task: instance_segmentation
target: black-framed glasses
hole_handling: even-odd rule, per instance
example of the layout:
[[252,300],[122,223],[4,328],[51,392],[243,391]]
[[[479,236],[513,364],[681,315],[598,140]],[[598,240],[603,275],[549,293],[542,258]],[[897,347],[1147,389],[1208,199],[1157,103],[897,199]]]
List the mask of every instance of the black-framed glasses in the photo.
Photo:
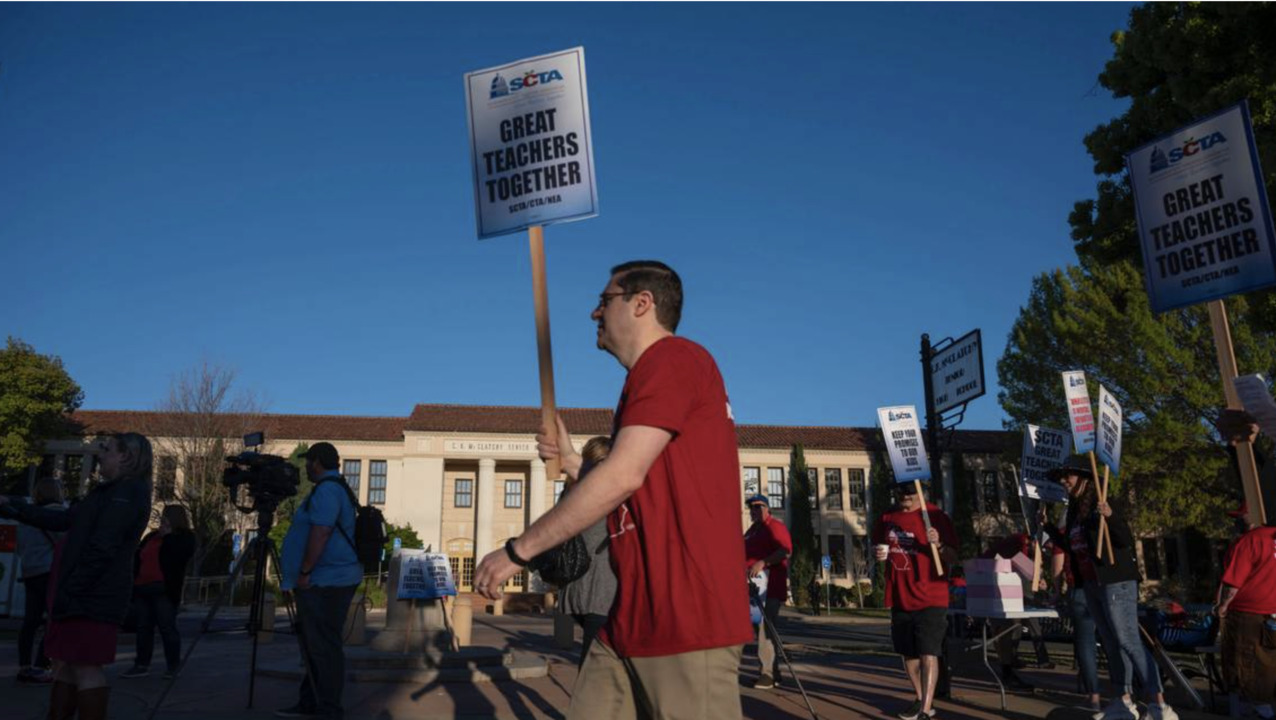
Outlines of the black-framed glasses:
[[601,310],[605,310],[611,299],[615,297],[628,295],[630,293],[623,291],[618,291],[609,293],[607,292],[600,293],[597,309]]

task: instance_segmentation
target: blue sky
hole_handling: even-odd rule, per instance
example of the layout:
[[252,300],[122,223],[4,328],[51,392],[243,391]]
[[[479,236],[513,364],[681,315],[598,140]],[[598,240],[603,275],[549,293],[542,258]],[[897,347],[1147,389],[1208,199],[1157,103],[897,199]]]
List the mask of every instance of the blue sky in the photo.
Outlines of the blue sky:
[[[922,404],[919,335],[937,339],[982,328],[988,381],[1035,275],[1074,261],[1066,218],[1074,202],[1093,195],[1096,180],[1081,138],[1125,108],[1095,84],[1131,5],[1115,3],[873,4],[0,4],[0,267],[0,329],[63,359],[93,409],[150,409],[164,399],[173,376],[207,359],[236,369],[237,383],[280,413],[406,415],[417,402],[516,405],[540,404],[526,234],[476,241],[463,84],[463,73],[578,45],[585,47],[600,203],[599,217],[545,229],[558,402],[566,406],[613,407],[624,369],[594,347],[593,306],[613,263],[646,256],[667,261],[683,275],[687,298],[681,333],[707,346],[719,361],[740,423],[875,426],[878,405]],[[995,384],[972,404],[962,428],[1000,428]]]

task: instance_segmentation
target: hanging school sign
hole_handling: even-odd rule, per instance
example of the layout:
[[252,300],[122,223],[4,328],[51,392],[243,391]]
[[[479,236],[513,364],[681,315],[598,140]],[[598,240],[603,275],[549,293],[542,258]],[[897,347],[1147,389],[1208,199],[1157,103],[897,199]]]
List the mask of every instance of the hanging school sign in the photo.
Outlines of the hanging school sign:
[[1159,312],[1276,285],[1276,239],[1246,102],[1240,103],[1134,150],[1125,157],[1133,191],[1145,267],[1145,281],[1153,312]]
[[516,232],[534,226],[582,219],[598,215],[583,47],[562,51],[465,74],[478,235],[480,239]]
[[896,406],[878,409],[879,422],[885,439],[896,482],[901,483],[930,479],[930,470],[915,407],[911,406]]

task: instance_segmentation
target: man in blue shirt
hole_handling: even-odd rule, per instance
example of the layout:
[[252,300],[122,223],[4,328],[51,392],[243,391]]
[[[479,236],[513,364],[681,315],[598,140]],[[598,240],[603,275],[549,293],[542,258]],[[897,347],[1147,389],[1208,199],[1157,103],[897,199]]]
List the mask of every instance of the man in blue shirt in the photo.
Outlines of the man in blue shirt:
[[280,717],[309,717],[342,718],[341,698],[344,682],[343,626],[349,606],[363,573],[354,544],[356,510],[354,497],[338,470],[339,457],[334,445],[321,441],[310,447],[305,456],[307,477],[315,484],[309,495],[297,508],[284,541],[281,556],[282,589],[295,596],[300,647],[309,670],[301,685],[299,703],[275,713]]

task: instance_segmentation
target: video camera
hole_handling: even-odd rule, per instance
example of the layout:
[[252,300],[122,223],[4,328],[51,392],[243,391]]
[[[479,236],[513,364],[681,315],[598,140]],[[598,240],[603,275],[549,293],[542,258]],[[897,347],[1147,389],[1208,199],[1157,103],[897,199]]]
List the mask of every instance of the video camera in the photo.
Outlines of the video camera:
[[[228,465],[223,472],[222,482],[227,487],[233,498],[237,496],[240,486],[246,486],[248,494],[255,500],[254,510],[261,506],[269,506],[272,510],[281,500],[297,495],[300,481],[300,471],[286,458],[275,455],[260,453],[254,450],[246,450],[238,455],[225,458]],[[259,432],[245,436],[245,445],[251,447],[261,446],[265,435]]]

